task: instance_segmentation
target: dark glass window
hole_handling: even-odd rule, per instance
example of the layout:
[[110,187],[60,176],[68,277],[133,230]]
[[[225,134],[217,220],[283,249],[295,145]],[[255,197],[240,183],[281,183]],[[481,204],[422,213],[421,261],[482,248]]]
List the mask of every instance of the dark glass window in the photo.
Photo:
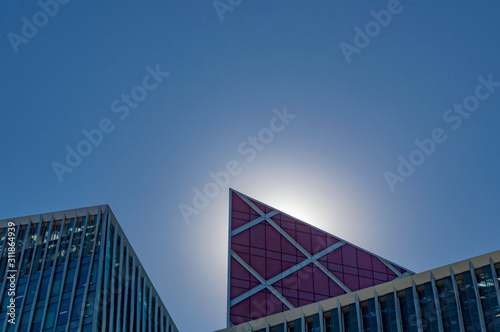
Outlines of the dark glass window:
[[375,306],[375,299],[372,298],[367,301],[361,303],[360,305],[362,313],[363,327],[363,331],[365,332],[378,331],[377,324],[377,318]]
[[33,259],[33,272],[37,272],[40,271],[42,263],[45,246],[46,245],[42,244],[36,247],[36,251],[35,255]]
[[[30,315],[30,312],[28,311],[24,311],[21,318],[20,331],[28,331],[28,327]],[[8,324],[9,327],[10,327],[9,325],[14,325],[12,324]]]
[[79,273],[78,281],[77,285],[77,289],[86,286],[88,275],[90,264],[91,263],[86,263],[81,266]]
[[293,326],[294,327],[290,328],[290,332],[301,332],[301,319],[299,318],[294,321]]
[[57,261],[57,265],[60,265],[65,263],[66,252],[68,240],[68,236],[66,236],[61,239]]
[[61,227],[62,220],[55,220],[53,224],[50,236],[49,241],[58,240],[60,235]]
[[74,300],[73,306],[72,310],[71,321],[74,321],[79,320],[79,319],[81,315],[83,304],[83,295],[78,295]]
[[396,316],[395,296],[392,292],[383,297],[379,297],[379,301],[381,310],[382,321],[383,331],[390,332],[397,332],[398,330]]
[[43,312],[44,308],[42,307],[36,309],[33,320],[31,330],[33,332],[37,332],[41,330],[41,324],[43,316]]
[[356,304],[352,304],[348,306],[347,311],[344,307],[342,311],[346,310],[343,314],[344,322],[344,331],[347,332],[358,332],[359,328],[357,316]]
[[477,270],[476,271],[476,275],[481,303],[487,332],[491,332],[500,331],[500,311],[496,292],[496,288],[495,284],[496,280],[494,280],[493,275],[493,271],[489,265]]
[[413,288],[408,288],[398,294],[398,297],[400,304],[402,322],[403,326],[403,330],[405,331],[418,332],[417,319],[413,295]]
[[88,317],[93,315],[94,306],[95,292],[96,291],[92,291],[88,293],[88,295],[85,310],[84,317]]
[[54,240],[49,242],[48,249],[46,257],[44,269],[47,269],[53,266],[53,264],[55,253],[55,249],[57,240]]
[[138,268],[136,268],[137,292],[138,296],[137,297],[137,301],[136,305],[137,321],[139,324],[140,327],[141,321],[141,317],[142,309],[141,311],[142,305],[142,281],[141,283],[142,278],[140,277]]
[[156,309],[156,302],[154,296],[152,299],[152,302],[150,310],[149,318],[151,323],[150,323],[152,326],[153,331],[154,329],[154,325],[153,327],[154,322],[155,312],[154,312]]
[[145,297],[143,303],[143,313],[144,325],[146,330],[149,330],[149,317],[148,313],[149,305],[149,293],[150,295],[149,287],[146,286]]
[[86,257],[89,253],[89,249],[91,238],[92,235],[95,229],[95,228],[91,226],[92,227],[87,227],[84,238],[83,249],[83,253],[82,257]]
[[59,312],[57,323],[58,326],[67,324],[68,319],[69,312],[68,314],[68,312],[70,304],[70,299],[66,299],[61,302],[61,306]]
[[97,276],[99,271],[98,272],[99,266],[99,260],[97,259],[95,259],[93,263],[90,285],[95,284],[97,280]]
[[435,302],[435,300],[431,283],[430,282],[423,285],[421,285],[417,290],[419,298],[420,312],[422,320],[423,331],[436,331],[439,329],[438,324],[438,320]]
[[443,279],[436,282],[437,288],[438,290],[440,307],[444,331],[446,332],[453,331],[460,331],[460,326],[457,305],[456,300],[456,296],[453,285],[451,277],[447,277]]
[[20,271],[20,276],[29,275],[31,263],[32,258],[34,249],[32,248],[25,250],[23,256],[24,254],[23,260]]
[[315,314],[312,317],[312,321],[308,322],[307,323],[307,332],[322,332],[320,329],[320,321],[319,314]]
[[[26,289],[26,280],[24,283],[20,283],[17,285],[16,292],[16,307],[18,307],[21,303],[25,294],[24,293]],[[9,297],[6,297],[6,299],[9,299]]]
[[[102,221],[99,225],[99,230],[96,237],[95,242],[95,247],[94,251],[96,256],[99,252],[100,250],[100,242],[102,230],[103,223]],[[101,218],[102,220],[102,217]]]
[[51,296],[59,294],[61,286],[62,276],[63,272],[57,272],[54,276],[54,280],[52,284],[52,287]]
[[27,293],[26,294],[26,304],[30,304],[33,303],[34,298],[38,282],[38,280],[32,280],[29,284]]
[[47,311],[47,315],[45,318],[45,323],[43,327],[44,329],[53,328],[56,320],[56,318],[57,302],[49,305],[49,307]]
[[338,314],[338,308],[337,308],[330,310],[330,317],[327,317],[325,321],[326,332],[340,332],[340,324]]
[[[78,259],[79,255],[80,243],[82,235],[81,227],[76,229],[73,238],[72,244],[70,250],[70,261],[72,261]],[[76,231],[79,229],[81,231]]]
[[75,272],[76,268],[74,267],[72,267],[68,269],[66,277],[66,282],[64,288],[64,292],[68,292],[71,291],[74,283]]
[[456,280],[458,289],[463,318],[466,332],[470,332],[481,331],[479,320],[479,314],[478,305],[477,301],[473,282],[472,277],[470,271],[467,271],[462,274],[456,276]]

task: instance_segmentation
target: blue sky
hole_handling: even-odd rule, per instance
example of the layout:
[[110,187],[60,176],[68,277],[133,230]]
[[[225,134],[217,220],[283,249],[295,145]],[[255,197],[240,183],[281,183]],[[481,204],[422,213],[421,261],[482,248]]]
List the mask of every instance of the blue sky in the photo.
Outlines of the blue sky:
[[[2,106],[0,122],[0,218],[4,218],[109,203],[181,331],[208,331],[225,327],[228,202],[228,186],[233,188],[417,272],[499,249],[498,236],[500,230],[498,125],[500,118],[500,49],[496,37],[500,28],[500,3],[492,1],[475,2],[385,1],[236,1],[220,0],[218,13],[212,1],[87,2],[75,1],[45,7],[52,15],[38,13],[43,9],[36,1],[4,1],[0,7],[0,55]],[[207,191],[213,197],[193,205],[196,190]],[[210,172],[220,175],[221,185],[214,185]],[[67,161],[68,148],[81,156]],[[94,133],[94,145],[82,132]],[[229,162],[233,173],[224,177]]]

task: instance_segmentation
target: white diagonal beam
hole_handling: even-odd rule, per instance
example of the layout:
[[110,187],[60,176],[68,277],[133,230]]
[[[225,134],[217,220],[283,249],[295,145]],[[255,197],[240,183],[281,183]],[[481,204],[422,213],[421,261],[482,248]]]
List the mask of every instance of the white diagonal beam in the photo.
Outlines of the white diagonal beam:
[[247,271],[251,273],[257,280],[263,284],[267,283],[266,282],[266,280],[248,264],[238,255],[232,249],[232,253],[231,254],[241,265],[247,269]]
[[[269,223],[282,235],[300,251],[315,264],[332,280],[340,287],[345,291],[349,293],[352,291],[346,286],[320,263],[315,260],[310,254],[287,233],[270,218],[266,218],[267,222]],[[342,242],[344,241],[339,241]]]
[[346,244],[344,241],[339,241],[337,242],[329,247],[328,247],[312,256],[312,259],[316,260],[324,256]]
[[231,306],[232,306],[251,296],[255,294],[261,290],[288,276],[297,271],[301,268],[309,264],[311,260],[306,258],[306,259],[272,278],[266,281],[261,283],[261,285],[256,286],[250,290],[240,295],[231,301]]
[[312,258],[311,254],[308,252],[297,242],[287,233],[278,225],[271,219],[266,217],[266,221],[272,226],[283,236],[306,257],[310,259]]
[[[230,301],[230,307],[240,302],[245,299],[254,294],[267,287],[281,302],[291,309],[294,309],[293,305],[280,294],[271,286],[266,284],[266,280],[262,277],[249,265],[238,255],[232,250],[232,256],[248,271],[262,283],[260,285]],[[247,293],[252,295],[245,296],[247,297],[242,297]],[[256,289],[260,287],[262,289]],[[236,298],[238,301],[236,302]]]
[[259,214],[262,216],[266,215],[265,214],[265,213],[258,208],[255,204],[246,197],[244,196],[242,196],[237,193],[239,197],[243,200],[250,206]]
[[266,287],[282,302],[290,309],[294,309],[295,307],[280,293],[273,287],[269,285],[269,286]]
[[[292,274],[300,269],[305,266],[311,263],[315,263],[319,268],[333,280],[338,284],[342,284],[343,283],[339,280],[324,267],[323,265],[315,261],[318,259],[337,249],[346,243],[342,241],[339,241],[331,246],[317,253],[310,258],[305,259],[299,263],[269,279],[264,282],[261,281],[261,285],[256,286],[248,291],[242,294],[230,301],[230,305],[232,306],[257,293],[262,290],[266,287],[270,286]],[[245,262],[233,251],[233,257],[236,259],[246,268],[247,266],[251,269],[258,275],[258,273],[254,270]],[[348,288],[344,286],[346,288],[342,288],[347,292],[352,292]],[[255,276],[250,270],[248,271]]]
[[[261,217],[257,218],[253,221],[246,224],[240,227],[249,226],[241,230],[242,231],[247,229],[252,226],[248,224],[255,222],[254,225],[259,223],[265,220],[279,232],[283,236],[297,249],[306,257],[306,260],[298,264],[305,264],[304,266],[312,262],[319,268],[332,280],[347,293],[349,293],[352,291],[346,286],[328,270],[320,263],[316,261],[320,256],[313,258],[313,256],[308,252],[296,241],[278,225],[270,218],[273,216],[269,216],[262,211],[251,201],[246,197],[238,194],[238,196],[256,211]],[[261,278],[257,278],[261,283],[266,284],[266,281],[262,282],[263,278],[245,262],[240,258],[243,266],[247,267],[253,271],[248,271],[255,276],[259,276]],[[270,214],[275,212],[277,210],[273,210]],[[239,296],[241,297],[247,293],[245,293]],[[283,279],[282,277],[277,280]],[[235,254],[233,250],[233,254]],[[319,254],[313,255],[315,256]],[[264,218],[261,220],[259,219]],[[324,253],[327,254],[328,252]]]
[[269,218],[278,214],[279,212],[275,210],[274,210],[263,216],[257,218],[231,231],[231,236],[233,236],[238,234],[252,227]]
[[259,285],[244,293],[238,296],[231,300],[230,301],[230,305],[231,307],[252,296],[256,294],[267,287],[266,285],[262,284]]
[[346,286],[334,275],[319,262],[317,261],[313,261],[314,264],[321,270],[332,280],[347,293],[351,293],[352,291]]
[[380,260],[391,270],[399,277],[402,277],[401,271],[400,273],[391,263],[380,257],[378,257],[379,259]]
[[268,280],[267,281],[267,285],[271,285],[280,280],[283,279],[288,276],[317,259],[318,259],[343,245],[344,243],[337,242],[337,243],[327,248],[320,252],[319,252],[311,258],[307,258],[301,262],[293,266],[281,273],[275,276]]

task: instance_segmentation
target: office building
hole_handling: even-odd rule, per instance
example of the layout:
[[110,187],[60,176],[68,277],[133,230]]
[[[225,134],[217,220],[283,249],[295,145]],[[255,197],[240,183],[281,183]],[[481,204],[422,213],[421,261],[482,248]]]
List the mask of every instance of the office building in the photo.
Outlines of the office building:
[[500,332],[500,250],[491,253],[417,274],[314,227],[300,221],[238,192],[230,191],[229,255],[227,322],[228,327],[218,332],[245,332],[249,331],[270,332],[345,332],[384,331],[396,332],[415,331]]
[[107,205],[10,219],[0,220],[0,297],[2,305],[0,309],[0,331],[149,331],[178,332],[177,328],[111,210]]
[[500,287],[500,250],[491,253],[395,280],[276,314],[224,329],[218,332],[247,332],[251,331],[268,332],[327,332],[356,331],[423,332],[427,331],[446,332],[450,331],[465,332],[500,332]]

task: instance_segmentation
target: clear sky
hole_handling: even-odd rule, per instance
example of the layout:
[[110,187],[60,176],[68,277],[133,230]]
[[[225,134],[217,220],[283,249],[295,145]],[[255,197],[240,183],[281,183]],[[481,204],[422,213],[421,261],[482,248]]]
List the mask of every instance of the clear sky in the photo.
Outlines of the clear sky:
[[[495,1],[326,1],[282,0],[268,1],[232,0],[206,1],[83,1],[19,0],[0,3],[0,91],[2,98],[0,124],[0,219],[107,203],[114,212],[177,325],[184,331],[209,331],[225,327],[227,258],[228,191],[229,186],[412,270],[419,272],[499,249],[499,155],[500,83],[499,59],[500,3]],[[212,197],[203,199],[197,190]]]

